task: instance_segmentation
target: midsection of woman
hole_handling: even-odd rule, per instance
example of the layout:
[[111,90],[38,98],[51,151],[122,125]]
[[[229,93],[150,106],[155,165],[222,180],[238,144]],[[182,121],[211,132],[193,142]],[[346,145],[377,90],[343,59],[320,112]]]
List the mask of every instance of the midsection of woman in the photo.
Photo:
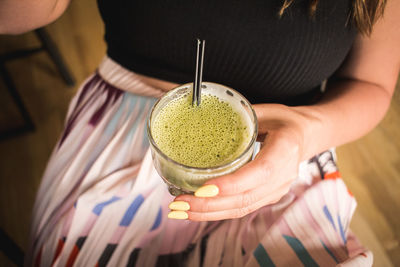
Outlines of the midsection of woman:
[[150,0],[120,1],[98,0],[99,9],[105,24],[105,38],[108,47],[107,52],[109,57],[127,69],[139,74],[178,84],[192,82],[194,77],[195,57],[195,38],[206,39],[206,48],[203,80],[220,83],[236,89],[253,103],[278,103],[294,105],[307,104],[310,93],[324,80],[331,76],[341,64],[349,51],[357,32],[348,20],[350,0],[335,1],[331,0],[320,1],[317,12],[313,17],[309,16],[308,1],[302,0],[295,1],[285,12],[282,17],[277,14],[282,4],[279,0],[269,1],[260,0],[240,1],[225,0],[221,1],[180,1],[170,0],[166,1]]

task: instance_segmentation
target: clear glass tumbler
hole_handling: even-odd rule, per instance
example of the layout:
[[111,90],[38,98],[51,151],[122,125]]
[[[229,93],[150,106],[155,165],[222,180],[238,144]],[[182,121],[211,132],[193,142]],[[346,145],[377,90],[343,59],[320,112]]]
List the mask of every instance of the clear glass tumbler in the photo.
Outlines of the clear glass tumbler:
[[171,101],[192,92],[193,83],[181,85],[167,93],[154,104],[147,125],[147,131],[150,142],[150,146],[154,164],[157,171],[166,183],[171,194],[175,196],[186,193],[191,194],[204,184],[208,179],[228,174],[234,171],[249,161],[253,154],[254,147],[256,140],[258,127],[256,115],[251,105],[245,97],[233,89],[220,84],[208,82],[202,82],[202,94],[210,94],[216,96],[220,99],[227,102],[238,112],[242,115],[247,126],[250,132],[250,140],[248,144],[244,144],[243,152],[238,155],[235,159],[223,165],[206,168],[187,166],[175,161],[169,157],[160,150],[152,136],[152,123],[161,109]]

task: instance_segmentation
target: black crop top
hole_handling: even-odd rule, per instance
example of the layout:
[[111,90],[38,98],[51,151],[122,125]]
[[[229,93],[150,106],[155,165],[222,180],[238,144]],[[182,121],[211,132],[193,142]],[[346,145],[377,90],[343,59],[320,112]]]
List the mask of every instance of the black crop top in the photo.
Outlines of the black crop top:
[[203,80],[224,84],[239,91],[253,103],[269,102],[302,104],[306,102],[305,96],[336,71],[347,55],[357,31],[348,24],[350,0],[319,0],[315,18],[310,18],[308,14],[308,0],[297,0],[287,9],[282,18],[277,15],[283,1],[279,0],[98,0],[99,9],[105,24],[105,38],[108,48],[107,55],[126,68],[141,74],[177,83],[192,82],[194,78],[195,58],[195,38],[206,39],[206,47],[204,65]]

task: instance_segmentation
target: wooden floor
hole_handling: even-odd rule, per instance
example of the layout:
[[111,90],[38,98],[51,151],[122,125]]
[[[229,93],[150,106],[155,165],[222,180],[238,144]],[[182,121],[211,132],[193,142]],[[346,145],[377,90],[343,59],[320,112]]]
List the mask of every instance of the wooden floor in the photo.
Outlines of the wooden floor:
[[[37,189],[48,158],[61,131],[69,101],[77,89],[77,86],[71,88],[66,86],[51,61],[46,54],[42,53],[28,58],[9,63],[7,67],[12,74],[21,95],[32,116],[37,128],[35,132],[0,142],[0,225],[22,248],[26,247],[30,219],[35,193]],[[358,206],[352,224],[352,229],[366,246],[375,253],[375,266],[400,266],[400,94],[399,86],[387,116],[377,128],[359,141],[338,148],[339,165],[346,183],[358,200]],[[94,0],[73,1],[67,12],[55,23],[46,27],[57,44],[79,84],[95,69],[105,52],[105,45],[103,39],[103,26]],[[20,125],[22,121],[4,85],[0,81],[0,130]],[[19,36],[0,36],[0,54],[17,48],[32,47],[39,44],[33,32]],[[0,253],[0,266],[12,266],[5,256]]]

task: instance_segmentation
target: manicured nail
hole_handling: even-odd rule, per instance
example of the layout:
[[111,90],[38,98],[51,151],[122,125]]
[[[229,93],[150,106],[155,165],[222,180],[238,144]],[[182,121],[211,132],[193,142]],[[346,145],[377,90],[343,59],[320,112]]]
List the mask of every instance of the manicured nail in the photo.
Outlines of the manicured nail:
[[188,202],[182,201],[174,201],[169,204],[169,209],[173,210],[186,211],[190,209],[190,206]]
[[173,219],[188,219],[188,214],[184,211],[172,211],[168,213],[168,218]]
[[219,194],[219,188],[215,185],[206,185],[201,187],[195,192],[195,196],[198,197],[213,197]]

